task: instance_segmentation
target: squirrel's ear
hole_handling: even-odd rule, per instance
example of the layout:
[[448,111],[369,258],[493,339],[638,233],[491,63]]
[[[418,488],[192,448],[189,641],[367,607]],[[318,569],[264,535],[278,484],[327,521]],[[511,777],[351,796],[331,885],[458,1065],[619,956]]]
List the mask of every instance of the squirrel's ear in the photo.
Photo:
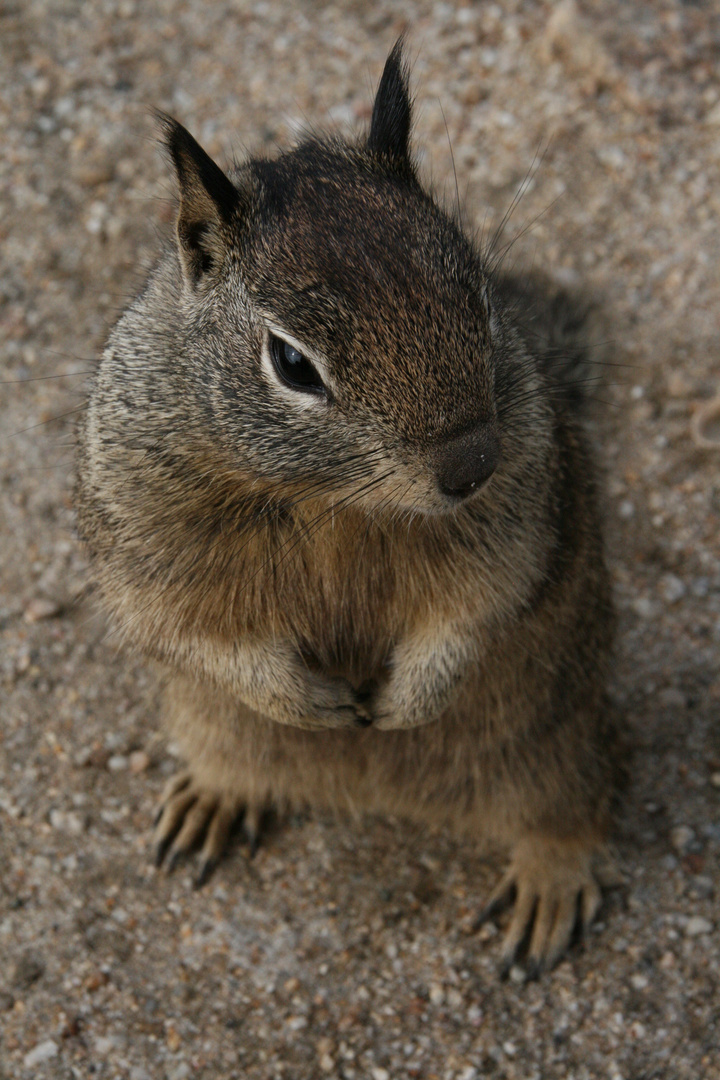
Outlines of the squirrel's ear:
[[409,149],[412,104],[409,93],[409,68],[403,54],[404,37],[400,36],[387,59],[375,98],[367,144],[369,151],[374,155],[387,159],[402,172],[412,171]]
[[180,189],[180,202],[176,229],[180,256],[184,275],[189,284],[196,286],[203,277],[221,265],[226,252],[228,227],[240,204],[240,195],[232,183],[183,126],[169,116],[158,114],[163,130],[165,143],[174,164]]

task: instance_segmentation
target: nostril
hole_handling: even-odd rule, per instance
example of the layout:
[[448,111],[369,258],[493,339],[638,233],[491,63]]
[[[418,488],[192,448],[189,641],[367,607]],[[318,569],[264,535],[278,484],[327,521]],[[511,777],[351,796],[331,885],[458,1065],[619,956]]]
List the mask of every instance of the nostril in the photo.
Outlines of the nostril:
[[500,461],[500,446],[498,437],[494,427],[488,424],[483,424],[445,442],[436,454],[436,472],[439,489],[448,497],[459,499],[467,498],[480,488],[494,473]]
[[440,482],[440,488],[443,494],[453,498],[459,498],[463,499],[469,496],[480,487],[480,482],[473,480],[462,486],[456,487],[450,487]]

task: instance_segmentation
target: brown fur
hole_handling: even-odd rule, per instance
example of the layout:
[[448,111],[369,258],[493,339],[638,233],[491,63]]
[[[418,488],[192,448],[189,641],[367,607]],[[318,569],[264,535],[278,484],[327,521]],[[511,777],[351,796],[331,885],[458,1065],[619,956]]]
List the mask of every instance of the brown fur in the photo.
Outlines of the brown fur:
[[[595,914],[598,898],[592,863],[607,837],[616,782],[612,726],[603,697],[613,625],[591,464],[574,403],[572,341],[563,341],[555,301],[540,302],[532,327],[517,314],[529,294],[496,276],[418,182],[407,145],[410,112],[406,72],[397,46],[382,78],[367,146],[313,139],[274,162],[250,161],[227,180],[180,127],[167,120],[168,142],[182,187],[177,243],[113,332],[97,376],[80,442],[77,514],[106,604],[127,640],[174,671],[168,691],[168,723],[192,767],[168,797],[159,838],[179,851],[206,833],[205,859],[215,861],[231,818],[244,808],[250,822],[268,804],[388,812],[514,849],[513,864],[492,905],[515,892],[518,900],[504,955],[509,964],[531,924],[530,964],[552,963],[567,945],[578,899],[584,924]],[[277,332],[303,345],[323,379],[319,390],[275,385],[268,343]],[[563,363],[557,379],[552,364],[559,339]]]

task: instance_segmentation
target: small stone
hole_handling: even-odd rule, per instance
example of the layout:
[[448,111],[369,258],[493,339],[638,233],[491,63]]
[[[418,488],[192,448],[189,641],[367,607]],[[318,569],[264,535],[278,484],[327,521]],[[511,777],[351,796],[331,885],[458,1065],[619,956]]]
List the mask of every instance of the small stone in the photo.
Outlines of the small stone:
[[647,988],[648,984],[647,976],[637,973],[631,976],[630,980],[632,987],[636,990],[643,990]]
[[190,1067],[188,1063],[184,1061],[181,1061],[169,1069],[167,1074],[168,1080],[185,1080],[190,1074]]
[[115,754],[110,756],[107,762],[107,767],[109,771],[116,772],[123,771],[128,768],[129,760],[127,756],[119,754]]
[[31,600],[24,612],[24,618],[26,622],[33,623],[60,615],[61,607],[56,601],[38,597]]
[[136,774],[142,773],[149,768],[151,759],[147,753],[143,751],[135,751],[129,755],[129,766],[131,773]]
[[641,596],[634,599],[631,603],[631,608],[640,618],[648,620],[654,616],[655,612],[655,606],[649,598],[644,596]]
[[173,1026],[169,1026],[166,1033],[166,1041],[168,1048],[172,1053],[176,1053],[180,1048],[182,1042],[180,1035]]
[[32,1069],[44,1062],[56,1057],[59,1049],[57,1045],[51,1038],[36,1045],[23,1059],[23,1064],[26,1069]]
[[687,589],[685,584],[680,578],[673,574],[665,574],[660,582],[660,591],[667,603],[672,604],[677,602],[685,596]]
[[685,927],[685,934],[689,937],[696,937],[711,933],[713,929],[713,924],[707,919],[701,916],[692,916],[688,921]]
[[335,1068],[335,1064],[334,1060],[328,1053],[321,1055],[319,1062],[320,1069],[325,1073],[329,1073],[333,1072]]
[[618,509],[619,515],[623,520],[631,520],[635,515],[636,510],[633,502],[626,499],[621,502]]
[[672,829],[670,833],[670,841],[672,846],[678,853],[683,854],[687,852],[695,838],[695,833],[693,829],[688,826],[682,825]]
[[667,390],[670,396],[674,398],[687,398],[693,393],[693,386],[686,377],[685,375],[678,371],[670,374],[667,380]]
[[699,598],[704,598],[708,596],[710,589],[710,582],[708,577],[698,577],[691,582],[690,588],[693,595]]
[[286,1026],[292,1031],[298,1031],[307,1027],[308,1021],[306,1017],[302,1016],[289,1016],[286,1021]]
[[16,962],[11,974],[11,984],[17,988],[26,990],[41,978],[45,971],[45,962],[36,952],[26,951]]
[[372,1070],[372,1076],[373,1080],[390,1080],[390,1076],[389,1072],[385,1068],[377,1067]]
[[440,984],[435,983],[430,986],[429,995],[430,1002],[434,1005],[439,1006],[443,1004],[445,1000],[445,994],[443,988]]
[[64,811],[57,809],[50,810],[49,818],[50,824],[56,830],[67,833],[71,835],[79,835],[83,833],[85,826],[81,815],[72,811]]
[[702,900],[712,899],[714,895],[714,885],[713,881],[710,877],[703,875],[698,875],[693,878],[688,887],[687,894],[691,899]]
[[711,784],[715,787],[720,788],[720,771],[719,771],[712,774],[710,778]]

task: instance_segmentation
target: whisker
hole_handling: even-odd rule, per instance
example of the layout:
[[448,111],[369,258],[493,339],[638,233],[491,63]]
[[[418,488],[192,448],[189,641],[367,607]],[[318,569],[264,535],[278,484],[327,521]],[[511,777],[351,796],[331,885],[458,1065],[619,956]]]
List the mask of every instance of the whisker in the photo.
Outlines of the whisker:
[[455,187],[456,199],[456,205],[458,220],[461,216],[461,205],[457,172],[453,149],[446,117],[440,100],[438,98],[438,105],[439,105],[445,128],[450,154]]
[[36,376],[25,378],[4,380],[0,380],[0,385],[19,385],[43,381],[57,380],[61,379],[92,375],[95,371],[77,371],[68,373],[43,376]]
[[[492,256],[500,236],[515,210],[524,196],[534,173],[538,172],[550,146],[549,141],[539,159],[541,142],[536,150],[530,165],[509,206],[492,236],[487,252],[488,257]],[[493,265],[492,258],[490,258],[491,265]]]
[[63,413],[50,417],[46,420],[15,431],[6,436],[3,436],[3,439],[9,439],[21,434],[31,431],[67,417],[76,413],[83,411],[87,406],[89,402],[89,398],[84,401],[82,405]]

